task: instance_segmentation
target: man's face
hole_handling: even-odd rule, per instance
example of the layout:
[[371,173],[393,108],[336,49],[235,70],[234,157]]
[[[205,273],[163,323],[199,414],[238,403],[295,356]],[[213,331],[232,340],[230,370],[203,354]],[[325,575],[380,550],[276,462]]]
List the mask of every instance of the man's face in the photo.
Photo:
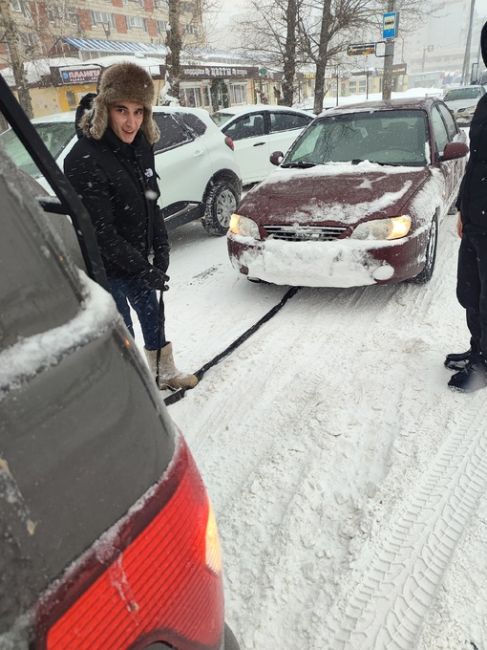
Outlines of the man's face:
[[109,109],[109,125],[119,139],[126,144],[131,144],[133,141],[142,124],[144,116],[144,110],[143,105],[137,102],[129,101],[122,101],[111,105]]

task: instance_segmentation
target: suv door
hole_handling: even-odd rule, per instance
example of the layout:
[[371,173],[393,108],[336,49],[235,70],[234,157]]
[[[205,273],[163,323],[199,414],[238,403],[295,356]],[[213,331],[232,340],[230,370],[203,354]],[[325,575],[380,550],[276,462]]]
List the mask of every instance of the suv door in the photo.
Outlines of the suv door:
[[189,129],[181,117],[185,114],[154,112],[153,116],[160,130],[160,140],[154,145],[156,170],[159,176],[159,184],[161,195],[159,202],[160,206],[165,208],[169,206],[169,214],[172,206],[182,202],[190,202],[201,203],[210,174],[206,158],[207,151],[204,141],[204,130],[199,136],[196,129]]

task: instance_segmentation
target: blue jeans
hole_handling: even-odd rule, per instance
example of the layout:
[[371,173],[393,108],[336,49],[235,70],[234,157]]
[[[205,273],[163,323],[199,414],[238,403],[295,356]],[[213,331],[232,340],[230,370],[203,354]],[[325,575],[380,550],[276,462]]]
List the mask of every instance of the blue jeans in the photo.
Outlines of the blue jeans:
[[165,333],[165,326],[164,307],[161,294],[161,301],[159,306],[156,291],[147,287],[139,280],[135,278],[108,278],[110,291],[115,301],[118,310],[122,316],[125,324],[134,338],[134,333],[129,304],[137,314],[143,334],[145,349],[154,350],[158,349],[166,344]]

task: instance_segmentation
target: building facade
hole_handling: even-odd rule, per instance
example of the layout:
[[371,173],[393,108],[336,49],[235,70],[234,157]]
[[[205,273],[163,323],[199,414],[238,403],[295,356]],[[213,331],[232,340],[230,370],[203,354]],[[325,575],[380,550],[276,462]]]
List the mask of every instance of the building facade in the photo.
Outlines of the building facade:
[[[85,39],[126,43],[131,42],[159,47],[165,44],[169,17],[168,0],[3,0],[0,4],[2,11],[1,22],[12,19],[18,33],[19,49],[26,59],[46,57],[62,52],[63,39],[67,37]],[[204,39],[201,5],[200,0],[182,0],[181,5],[181,25],[183,33],[183,42],[185,46],[200,45]],[[4,42],[0,46],[0,60],[8,65],[9,53]],[[95,50],[94,56],[101,54]]]

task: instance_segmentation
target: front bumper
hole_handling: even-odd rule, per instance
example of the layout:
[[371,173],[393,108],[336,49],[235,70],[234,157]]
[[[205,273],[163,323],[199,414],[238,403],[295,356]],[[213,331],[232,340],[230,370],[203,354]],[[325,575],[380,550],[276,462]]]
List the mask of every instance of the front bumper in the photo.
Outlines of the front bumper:
[[461,113],[454,113],[454,116],[457,123],[460,126],[470,125],[473,117],[473,113],[459,112]]
[[258,240],[229,233],[227,239],[229,257],[235,269],[250,278],[254,278],[280,285],[341,288],[399,282],[416,276],[423,269],[425,261],[425,238],[424,233],[416,233],[399,240],[389,241],[364,241],[351,239],[317,242],[306,241],[292,242],[272,239]]

